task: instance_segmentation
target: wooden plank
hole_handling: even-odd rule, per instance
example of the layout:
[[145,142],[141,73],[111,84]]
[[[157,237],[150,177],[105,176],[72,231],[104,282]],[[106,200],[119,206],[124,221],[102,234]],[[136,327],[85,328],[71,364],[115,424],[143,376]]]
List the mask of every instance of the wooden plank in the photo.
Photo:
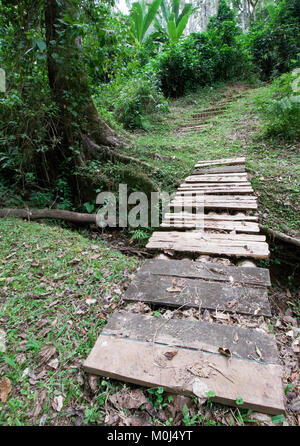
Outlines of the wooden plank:
[[193,114],[192,116],[195,116],[201,113],[201,114],[204,113],[208,113],[218,111],[224,111],[228,109],[229,108],[225,105],[222,106],[214,107],[203,110],[201,110]]
[[239,174],[222,174],[218,175],[218,174],[196,175],[192,175],[186,178],[184,182],[191,183],[199,183],[216,182],[220,183],[224,182],[229,183],[243,182],[247,181],[247,173],[241,173]]
[[200,112],[198,112],[192,115],[193,118],[198,119],[218,116],[225,113],[225,109],[222,110],[212,110],[214,111],[207,110]]
[[266,235],[242,234],[222,234],[211,232],[196,231],[186,232],[174,232],[154,232],[151,238],[155,239],[164,240],[177,240],[192,239],[195,241],[216,241],[222,243],[235,243],[244,244],[244,242],[266,242]]
[[260,229],[258,223],[249,222],[243,221],[228,221],[224,220],[216,221],[204,219],[204,224],[202,218],[196,219],[198,218],[174,217],[165,217],[162,222],[160,226],[162,228],[180,228],[193,229],[202,225],[205,230],[210,229],[226,231],[231,231],[251,233],[259,233]]
[[[224,185],[224,187],[219,185],[218,187],[213,188],[206,186],[202,187],[196,186],[198,187],[187,187],[183,186],[178,188],[178,191],[183,191],[183,192],[187,191],[191,191],[200,192],[207,194],[230,194],[232,193],[240,195],[243,194],[253,193],[253,190],[251,186],[242,186],[244,187],[233,186],[229,188],[228,186]],[[194,183],[188,183],[191,185]]]
[[237,158],[229,158],[203,161],[198,161],[200,162],[196,163],[195,168],[202,167],[217,165],[228,165],[245,164],[246,160],[246,158],[244,157],[241,157]]
[[189,210],[187,209],[199,208],[203,206],[207,209],[223,209],[244,210],[255,210],[259,207],[256,202],[242,202],[230,201],[216,202],[212,202],[206,199],[203,205],[195,200],[174,200],[169,203],[169,208],[177,208],[177,210],[184,209]]
[[241,173],[245,172],[245,166],[243,165],[236,165],[232,166],[226,166],[210,168],[200,168],[196,169],[193,171],[193,175],[204,174],[209,174],[232,173]]
[[240,196],[232,195],[221,196],[217,195],[210,195],[209,197],[205,197],[205,194],[200,192],[190,191],[179,191],[175,194],[174,198],[179,199],[185,199],[190,200],[197,197],[201,198],[202,197],[210,202],[235,201],[243,202],[246,201],[252,201],[256,202],[257,201],[257,197],[253,195],[244,195]]
[[[197,275],[197,271],[193,274],[194,270],[189,274],[186,270],[184,276],[180,270],[180,264],[173,272],[166,269],[164,264],[158,264],[162,268],[160,272],[152,272],[146,263],[138,272],[134,280],[127,290],[124,297],[124,301],[140,301],[155,305],[175,307],[199,308],[245,314],[271,317],[272,315],[267,296],[267,288],[265,287],[246,284],[234,281],[233,276],[229,276],[225,274],[224,278],[228,280],[214,280],[215,275],[219,279],[223,271],[217,266],[211,267],[212,271],[206,265],[200,265],[200,268],[205,266],[207,275],[205,278],[193,277]],[[201,270],[199,275],[205,276]],[[213,271],[220,271],[220,273],[214,273]]]
[[[258,221],[258,216],[248,215],[247,215],[240,213],[234,215],[221,213],[222,214],[216,214],[211,213],[207,214],[204,214],[204,216],[205,220],[220,221]],[[182,216],[193,219],[198,215],[186,212],[181,212],[179,213],[166,213],[165,215],[166,217],[173,216]]]
[[[195,386],[197,382],[205,385],[205,391],[213,391],[216,395],[212,400],[218,403],[234,405],[237,397],[243,398],[244,403],[242,407],[273,414],[284,413],[282,382],[282,368],[277,364],[276,344],[273,336],[245,329],[196,321],[178,320],[162,321],[161,319],[128,313],[115,313],[101,334],[83,366],[87,372],[149,387],[163,386],[166,391],[191,395],[197,392]],[[229,349],[232,354],[230,360],[218,352],[220,347]],[[257,348],[263,354],[264,362],[258,361]],[[171,361],[165,355],[169,351],[176,352]],[[234,344],[235,332],[239,340]]]
[[233,246],[228,246],[228,245],[204,242],[202,243],[194,243],[189,240],[183,243],[162,241],[150,240],[146,247],[153,250],[170,250],[180,252],[213,255],[221,255],[241,257],[261,258],[263,259],[269,257],[269,252],[267,244],[248,243],[244,246],[237,245]]
[[251,188],[251,191],[253,191],[252,187],[250,182],[246,181],[242,182],[236,183],[221,183],[223,184],[217,183],[183,183],[179,186],[178,190],[185,189],[189,190],[200,189],[211,189],[213,190],[219,188],[226,188],[230,189],[230,191],[234,189],[235,188]]
[[153,275],[166,275],[175,277],[201,279],[205,280],[235,283],[239,283],[241,285],[249,285],[265,287],[271,286],[269,271],[268,269],[253,267],[247,267],[247,268],[232,266],[226,266],[218,263],[206,262],[205,263],[192,261],[187,259],[181,260],[172,260],[154,259],[152,260],[146,260],[139,271],[146,269]]
[[[226,195],[227,196],[224,196],[216,195],[216,192],[211,190],[210,192],[210,196],[205,198],[211,201],[211,200],[218,200],[217,201],[233,199],[238,201],[241,200],[246,200],[250,199],[252,201],[256,201],[257,197],[253,195],[237,195],[230,190],[229,189]],[[207,192],[203,192],[201,189],[197,190],[198,189],[181,190],[179,189],[176,193],[174,197],[191,197],[200,196],[201,198],[201,195],[205,196]]]
[[[268,258],[269,254],[268,244],[264,242],[250,241],[235,238],[227,239],[208,238],[207,240],[196,236],[196,233],[192,232],[177,232],[154,232],[146,247],[149,249],[162,250],[171,250],[180,252],[208,254],[258,258]],[[228,237],[226,233],[224,237]]]

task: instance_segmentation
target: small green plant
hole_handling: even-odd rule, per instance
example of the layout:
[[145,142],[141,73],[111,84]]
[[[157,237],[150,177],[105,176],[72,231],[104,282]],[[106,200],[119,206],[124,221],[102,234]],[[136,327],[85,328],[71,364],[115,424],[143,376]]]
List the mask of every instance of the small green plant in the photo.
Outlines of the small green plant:
[[185,404],[182,411],[183,416],[182,420],[185,426],[191,426],[197,424],[199,424],[200,421],[202,421],[202,416],[196,415],[195,415],[191,417],[189,410],[186,404]]
[[162,387],[156,387],[158,388],[147,389],[148,393],[153,397],[153,404],[155,408],[159,408],[162,407],[168,403],[163,403],[164,399],[163,395],[164,393],[164,388]]
[[244,403],[244,402],[243,398],[239,397],[237,397],[235,402],[236,402],[237,405],[243,405]]
[[285,421],[285,416],[282,414],[274,416],[272,418],[272,423],[277,424],[284,423]]

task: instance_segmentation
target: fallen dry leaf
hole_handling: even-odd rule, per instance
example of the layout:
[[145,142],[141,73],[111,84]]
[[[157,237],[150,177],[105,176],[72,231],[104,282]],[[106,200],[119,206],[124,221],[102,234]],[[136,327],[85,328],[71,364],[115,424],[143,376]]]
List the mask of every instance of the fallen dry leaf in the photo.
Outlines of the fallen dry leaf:
[[48,362],[52,356],[56,353],[56,348],[53,344],[49,343],[48,343],[43,347],[41,349],[38,355],[40,359],[40,365],[41,365]]
[[219,353],[227,357],[231,357],[232,356],[231,351],[227,348],[219,347],[218,350]]
[[49,361],[48,365],[52,368],[56,370],[58,366],[59,362],[60,361],[56,358],[54,359],[50,361]]
[[203,378],[207,378],[211,375],[212,371],[212,370],[208,362],[203,360],[200,364],[200,362],[195,363],[187,368],[187,370],[195,376],[201,377]]
[[126,389],[118,392],[113,395],[109,398],[109,401],[118,409],[122,408],[131,409],[138,409],[139,407],[147,402],[146,398],[143,393],[140,389],[136,389],[130,392],[129,393]]
[[172,360],[175,355],[177,355],[178,352],[177,351],[173,351],[171,352],[165,352],[164,355],[168,360]]
[[96,393],[98,391],[97,376],[95,375],[89,375],[89,384],[91,389],[93,393]]
[[38,393],[36,401],[36,405],[33,414],[33,419],[36,420],[40,413],[42,409],[44,401],[45,401],[46,395],[46,391],[47,390],[43,389]]
[[52,402],[51,405],[54,410],[58,412],[60,412],[63,406],[64,399],[62,395],[58,395],[60,396],[55,397]]
[[5,403],[7,400],[7,398],[12,389],[10,381],[7,377],[3,377],[0,388],[0,397],[1,401]]

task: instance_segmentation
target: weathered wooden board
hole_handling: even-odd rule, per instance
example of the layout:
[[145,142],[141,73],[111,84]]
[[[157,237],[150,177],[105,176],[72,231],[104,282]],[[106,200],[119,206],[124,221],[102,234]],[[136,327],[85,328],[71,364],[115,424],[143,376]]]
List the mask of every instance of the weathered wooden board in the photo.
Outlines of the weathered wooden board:
[[227,195],[220,196],[218,195],[207,195],[203,193],[199,192],[188,193],[180,191],[175,196],[173,200],[169,203],[170,208],[177,207],[198,207],[203,205],[204,207],[212,209],[234,209],[249,210],[253,210],[257,209],[257,201],[256,197],[252,196],[244,195],[239,196]]
[[[256,210],[258,206],[256,202],[236,202],[232,201],[214,202],[210,202],[208,199],[204,204],[205,209],[226,209],[231,210],[229,209],[236,210]],[[172,200],[169,205],[170,208],[176,208],[177,211],[182,210],[190,210],[194,208],[198,208],[204,206],[195,200],[184,201],[182,200]]]
[[[204,214],[204,218],[207,220],[218,221],[258,221],[258,216],[252,215],[246,215],[242,213],[232,214],[227,214],[223,213],[219,214],[213,213],[207,213],[209,214]],[[191,219],[196,218],[197,214],[194,214],[186,212],[181,212],[179,213],[167,213],[166,212],[165,217],[180,216],[188,218],[190,217]]]
[[214,241],[222,243],[230,243],[234,244],[237,243],[244,244],[248,242],[266,242],[266,235],[254,234],[223,234],[198,230],[200,231],[181,232],[177,233],[176,231],[170,232],[155,232],[151,235],[153,239],[164,240],[181,240],[193,238],[194,241]]
[[243,234],[237,234],[236,237],[230,234],[230,237],[226,234],[210,234],[205,241],[197,232],[173,232],[154,232],[151,237],[146,247],[149,249],[170,250],[181,252],[186,252],[206,254],[224,255],[241,257],[264,258],[268,258],[269,254],[268,244],[262,241],[252,241],[245,237],[254,237],[251,235],[243,235],[243,241],[237,237]]
[[204,118],[208,118],[220,115],[224,113],[225,111],[225,109],[220,109],[222,110],[207,110],[199,112],[196,113],[192,115],[193,118],[198,119]]
[[[271,311],[267,296],[267,288],[263,286],[258,286],[259,278],[253,274],[248,276],[252,284],[248,284],[241,280],[242,274],[239,270],[243,268],[231,268],[233,275],[229,275],[227,271],[214,264],[197,264],[197,262],[164,260],[157,259],[152,263],[146,262],[139,271],[124,296],[124,301],[139,301],[162,306],[196,308],[206,309],[254,315],[271,317]],[[234,277],[240,279],[235,281]],[[247,282],[247,273],[245,279]]]
[[177,129],[177,133],[189,133],[199,131],[204,131],[207,129],[207,125],[203,123],[207,122],[203,120],[201,125],[195,125],[187,127],[180,127]]
[[235,193],[233,194],[239,193],[239,191],[245,189],[250,192],[254,192],[250,182],[246,181],[238,183],[225,183],[227,182],[221,183],[184,183],[179,186],[178,191],[184,190],[190,191],[199,190],[199,191],[203,190],[207,193],[206,191],[211,191],[208,193],[216,194],[221,190],[225,190],[225,192],[229,193]]
[[217,165],[228,165],[245,164],[246,160],[246,158],[244,157],[241,157],[237,158],[230,158],[202,161],[198,161],[200,162],[196,163],[195,168],[202,167]]
[[222,106],[214,107],[203,110],[201,110],[193,114],[192,116],[196,116],[200,114],[207,113],[222,111],[228,110],[226,109],[229,108],[225,105]]
[[229,174],[223,173],[225,174],[218,174],[196,175],[192,175],[186,178],[184,182],[191,183],[201,183],[216,182],[220,183],[224,182],[229,183],[243,182],[247,181],[247,173],[233,174],[227,173]]
[[[205,200],[204,203],[204,207],[207,209],[226,209],[231,210],[229,209],[236,210],[256,210],[258,206],[256,202],[250,202],[224,201],[220,202]],[[195,200],[177,200],[177,199],[170,202],[169,207],[172,208],[177,208],[177,211],[187,209],[185,210],[202,207],[203,205]]]
[[[234,193],[236,195],[240,195],[244,194],[253,193],[253,190],[251,186],[250,186],[241,187],[235,186],[229,188],[226,184],[224,187],[219,185],[215,189],[211,188],[206,185],[203,187],[197,187],[193,188],[187,187],[180,187],[179,186],[178,191],[192,191],[201,192],[206,194],[218,194],[222,195],[226,194],[230,194]],[[191,185],[194,183],[188,183]]]
[[193,191],[178,191],[175,195],[174,199],[182,199],[187,198],[187,200],[190,200],[197,197],[201,198],[202,197],[209,202],[237,201],[239,202],[252,201],[256,202],[258,198],[252,195],[240,195],[242,196],[230,195],[223,196],[215,195],[209,195],[209,197],[205,197],[205,194]]
[[[245,329],[196,321],[182,320],[166,320],[129,313],[115,313],[99,337],[84,365],[87,372],[150,387],[162,386],[167,391],[189,395],[197,393],[196,384],[202,384],[205,393],[212,390],[215,394],[213,401],[234,406],[237,398],[242,398],[244,402],[243,407],[271,414],[284,413],[282,382],[282,369],[277,363],[276,343],[273,336]],[[218,352],[220,347],[230,349],[232,356],[228,358]],[[170,352],[176,353],[170,361],[165,354]],[[261,352],[264,363],[256,352]]]
[[142,269],[147,269],[152,275],[161,275],[185,278],[190,278],[233,283],[238,283],[241,285],[248,285],[266,287],[271,286],[269,271],[268,269],[255,267],[246,267],[226,266],[218,263],[206,262],[205,263],[192,261],[187,259],[179,260],[172,260],[154,259],[152,260],[147,260],[143,265]]
[[[212,191],[210,193],[209,197],[206,197],[206,200],[212,201],[213,200],[217,201],[228,200],[232,199],[236,201],[246,200],[250,199],[250,201],[256,201],[257,199],[258,198],[254,195],[237,195],[231,191],[229,190],[227,194],[225,196],[223,195],[216,195],[216,193]],[[193,197],[197,196],[201,197],[201,195],[205,197],[206,193],[201,190],[202,189],[197,189],[181,190],[179,189],[174,196],[175,198],[180,197]]]
[[221,220],[217,221],[206,219],[200,218],[202,217],[196,218],[196,213],[194,218],[189,218],[185,216],[180,216],[180,214],[173,214],[174,218],[171,213],[169,218],[165,216],[159,228],[167,228],[194,229],[197,227],[202,227],[206,230],[211,229],[223,231],[232,231],[248,233],[256,233],[260,232],[260,229],[258,223],[249,222],[245,221],[237,221]]
[[243,165],[235,165],[233,166],[227,166],[208,168],[199,168],[194,170],[193,175],[206,174],[211,174],[230,173],[241,173],[245,172],[245,166]]

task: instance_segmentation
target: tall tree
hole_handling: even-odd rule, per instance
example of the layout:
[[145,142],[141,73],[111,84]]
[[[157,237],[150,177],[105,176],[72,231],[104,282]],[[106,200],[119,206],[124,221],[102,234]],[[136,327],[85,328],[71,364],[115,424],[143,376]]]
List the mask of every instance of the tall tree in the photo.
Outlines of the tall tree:
[[45,0],[45,22],[49,83],[53,97],[60,110],[59,128],[62,135],[62,149],[67,155],[69,148],[73,149],[76,143],[83,143],[84,151],[80,153],[81,158],[95,156],[101,151],[101,146],[121,147],[123,142],[117,133],[108,126],[100,117],[92,101],[81,53],[81,26],[79,20],[79,0]]

